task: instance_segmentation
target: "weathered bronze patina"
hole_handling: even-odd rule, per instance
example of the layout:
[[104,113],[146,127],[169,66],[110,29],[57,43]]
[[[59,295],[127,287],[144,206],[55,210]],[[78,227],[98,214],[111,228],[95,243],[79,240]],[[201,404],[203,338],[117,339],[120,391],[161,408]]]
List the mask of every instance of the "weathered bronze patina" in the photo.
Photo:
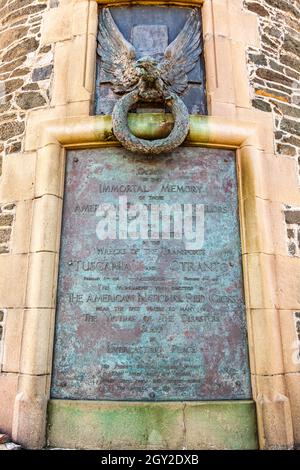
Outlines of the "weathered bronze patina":
[[[115,105],[112,116],[112,121],[114,133],[118,140],[130,151],[148,154],[155,154],[170,151],[182,143],[188,134],[189,124],[189,113],[184,103],[178,95],[183,93],[188,85],[188,73],[192,71],[198,61],[201,50],[200,45],[201,29],[198,10],[192,10],[182,30],[174,40],[167,47],[161,60],[149,55],[143,56],[137,60],[135,47],[125,39],[113,20],[109,9],[103,8],[101,16],[97,50],[102,62],[102,68],[113,85],[113,91],[124,95]],[[148,141],[137,137],[132,134],[127,123],[127,115],[132,106],[140,101],[147,103],[164,103],[169,107],[174,117],[174,128],[167,138],[156,141]]]
[[[69,152],[67,162],[57,308],[56,334],[52,388],[52,398],[94,400],[213,400],[246,399],[251,398],[247,350],[246,327],[240,247],[235,159],[234,151],[182,147],[151,160],[141,155],[137,156],[121,148],[107,148]],[[178,237],[178,224],[172,221],[168,236],[153,237],[153,222],[146,214],[160,206],[167,209],[176,204],[180,209],[187,204],[204,204],[204,245],[191,247]],[[143,204],[144,215],[140,221],[144,234],[142,238],[132,230],[129,236],[124,228],[134,222],[136,205]],[[117,238],[99,238],[99,222],[104,231],[116,228]],[[108,215],[116,207],[117,217],[111,220]],[[124,220],[125,209],[130,210]]]
[[189,130],[189,115],[186,107],[182,100],[175,94],[171,93],[166,102],[171,108],[174,120],[174,125],[169,135],[163,139],[151,140],[142,139],[134,135],[130,130],[128,123],[128,113],[133,104],[137,103],[140,99],[138,90],[134,90],[125,96],[119,101],[115,105],[112,118],[114,133],[120,142],[129,150],[152,155],[164,152],[170,151],[180,145],[185,139]]

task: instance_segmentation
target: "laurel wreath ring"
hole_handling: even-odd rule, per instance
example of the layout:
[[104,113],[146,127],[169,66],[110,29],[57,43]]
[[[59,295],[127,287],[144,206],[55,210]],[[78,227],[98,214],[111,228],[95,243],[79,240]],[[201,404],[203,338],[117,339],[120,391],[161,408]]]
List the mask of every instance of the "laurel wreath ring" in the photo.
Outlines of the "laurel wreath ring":
[[112,114],[112,121],[113,131],[115,136],[125,148],[133,152],[137,152],[150,155],[154,155],[163,152],[169,152],[179,146],[186,139],[189,129],[189,114],[186,106],[180,97],[176,93],[172,93],[164,100],[169,107],[174,118],[174,126],[170,133],[166,138],[153,140],[148,140],[140,138],[131,133],[128,123],[128,114],[132,106],[140,100],[138,90],[135,90],[123,96],[115,105]]

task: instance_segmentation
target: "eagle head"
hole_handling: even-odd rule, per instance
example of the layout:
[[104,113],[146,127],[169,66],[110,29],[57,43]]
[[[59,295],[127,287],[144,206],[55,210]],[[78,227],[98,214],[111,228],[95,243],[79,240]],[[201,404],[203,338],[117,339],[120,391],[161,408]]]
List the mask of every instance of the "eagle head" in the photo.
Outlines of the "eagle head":
[[137,69],[138,73],[144,80],[149,81],[155,81],[159,76],[160,75],[158,67],[158,61],[152,57],[150,56],[146,56],[137,60],[135,64],[135,68]]

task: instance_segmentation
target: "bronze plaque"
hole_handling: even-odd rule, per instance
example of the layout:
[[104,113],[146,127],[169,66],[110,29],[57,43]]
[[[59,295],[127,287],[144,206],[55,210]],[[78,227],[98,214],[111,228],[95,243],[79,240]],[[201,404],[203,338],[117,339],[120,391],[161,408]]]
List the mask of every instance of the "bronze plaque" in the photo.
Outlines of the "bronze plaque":
[[163,154],[151,160],[133,155],[121,148],[69,151],[67,159],[58,291],[52,398],[98,400],[202,400],[247,399],[251,398],[242,274],[235,155],[234,151],[182,147],[169,154]]

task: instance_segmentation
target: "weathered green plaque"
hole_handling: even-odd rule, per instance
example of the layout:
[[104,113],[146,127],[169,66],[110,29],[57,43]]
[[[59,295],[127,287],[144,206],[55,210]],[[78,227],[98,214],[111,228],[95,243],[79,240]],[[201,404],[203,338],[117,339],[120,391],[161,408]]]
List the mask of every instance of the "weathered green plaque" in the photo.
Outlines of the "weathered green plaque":
[[56,331],[51,398],[97,400],[216,400],[247,399],[251,398],[247,346],[245,312],[243,293],[235,156],[233,151],[182,147],[169,154],[162,154],[149,160],[120,148],[105,148],[94,150],[69,151],[67,159],[57,306]]

